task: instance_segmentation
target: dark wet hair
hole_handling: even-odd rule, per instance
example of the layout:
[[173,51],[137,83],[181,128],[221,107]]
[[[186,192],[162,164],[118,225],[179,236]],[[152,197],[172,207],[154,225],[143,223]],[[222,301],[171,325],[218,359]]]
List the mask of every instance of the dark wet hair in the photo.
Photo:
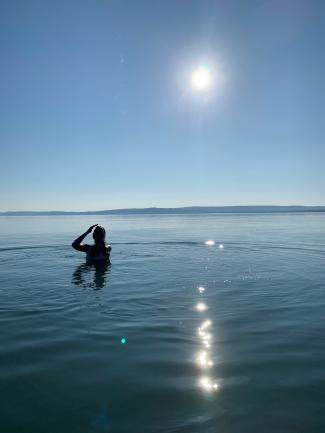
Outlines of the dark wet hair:
[[105,243],[106,236],[106,232],[103,226],[96,226],[96,227],[93,232],[93,238],[95,242],[95,244],[94,245],[90,247],[89,253],[90,257],[95,257],[102,253],[108,254],[108,249],[106,246],[106,241]]
[[103,226],[96,226],[96,227],[93,232],[93,238],[95,242],[95,245],[103,244],[105,245],[106,232]]

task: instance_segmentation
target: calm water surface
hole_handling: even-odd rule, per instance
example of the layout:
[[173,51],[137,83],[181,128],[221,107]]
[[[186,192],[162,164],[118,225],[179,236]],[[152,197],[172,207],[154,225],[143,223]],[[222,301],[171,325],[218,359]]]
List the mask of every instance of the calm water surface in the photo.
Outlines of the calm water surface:
[[[325,433],[325,214],[290,214],[228,215],[90,217],[86,216],[52,217],[0,217],[0,372],[1,394],[0,415],[1,433],[128,433],[197,433],[275,433],[288,432]],[[95,222],[109,228],[109,239],[113,247],[111,266],[96,267],[87,265],[83,254],[72,250],[71,241]],[[204,244],[209,240],[215,241],[213,245]]]

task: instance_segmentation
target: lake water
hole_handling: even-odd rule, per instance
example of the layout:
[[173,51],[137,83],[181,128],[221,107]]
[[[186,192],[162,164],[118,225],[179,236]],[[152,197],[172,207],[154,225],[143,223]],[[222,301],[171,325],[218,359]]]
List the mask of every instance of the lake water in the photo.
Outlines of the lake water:
[[[0,414],[1,432],[8,433],[182,433],[297,433],[324,433],[325,424],[325,214],[228,214],[226,215],[6,217],[0,217],[0,372],[1,394]],[[108,228],[108,239],[112,246],[112,266],[96,267],[86,265],[84,254],[72,250],[71,241],[95,222]],[[213,245],[204,244],[209,240],[215,241]]]

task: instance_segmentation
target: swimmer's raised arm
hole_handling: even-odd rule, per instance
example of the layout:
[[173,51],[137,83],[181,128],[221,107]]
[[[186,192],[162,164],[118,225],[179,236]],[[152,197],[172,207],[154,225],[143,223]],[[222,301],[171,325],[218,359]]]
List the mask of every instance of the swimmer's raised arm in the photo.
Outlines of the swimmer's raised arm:
[[94,227],[95,227],[99,224],[95,224],[90,227],[89,228],[86,232],[81,235],[76,239],[72,242],[72,247],[77,250],[79,251],[86,252],[89,247],[88,245],[82,245],[81,243],[87,235],[91,233]]

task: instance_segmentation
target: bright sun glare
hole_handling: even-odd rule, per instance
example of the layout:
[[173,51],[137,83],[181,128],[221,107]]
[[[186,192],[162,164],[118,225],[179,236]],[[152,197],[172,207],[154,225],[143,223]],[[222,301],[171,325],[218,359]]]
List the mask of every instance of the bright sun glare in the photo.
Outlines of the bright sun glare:
[[211,86],[212,78],[211,73],[208,67],[204,66],[201,66],[194,70],[192,74],[192,84],[195,89],[199,91],[203,91],[207,90]]

